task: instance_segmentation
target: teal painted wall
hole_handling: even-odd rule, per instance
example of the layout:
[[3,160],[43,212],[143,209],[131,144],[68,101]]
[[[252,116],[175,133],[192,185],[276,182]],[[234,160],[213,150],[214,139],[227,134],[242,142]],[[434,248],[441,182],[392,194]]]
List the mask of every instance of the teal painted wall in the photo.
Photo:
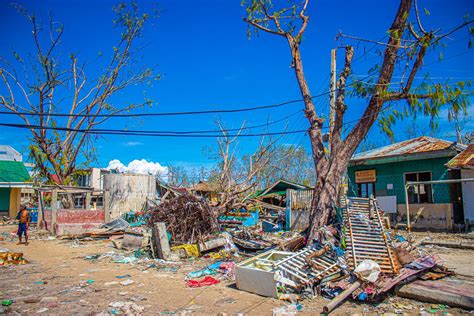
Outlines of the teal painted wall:
[[[405,204],[404,181],[404,173],[417,172],[431,172],[432,180],[444,180],[448,179],[448,171],[444,165],[453,157],[438,158],[428,159],[380,164],[357,166],[352,166],[348,168],[348,175],[349,179],[348,188],[348,196],[357,196],[357,185],[355,182],[355,171],[361,170],[376,169],[376,196],[397,196],[397,204]],[[450,203],[449,185],[445,184],[436,184],[432,185],[433,193],[433,203]],[[387,184],[393,184],[393,190],[387,190]]]
[[0,212],[8,212],[10,207],[10,188],[0,188]]

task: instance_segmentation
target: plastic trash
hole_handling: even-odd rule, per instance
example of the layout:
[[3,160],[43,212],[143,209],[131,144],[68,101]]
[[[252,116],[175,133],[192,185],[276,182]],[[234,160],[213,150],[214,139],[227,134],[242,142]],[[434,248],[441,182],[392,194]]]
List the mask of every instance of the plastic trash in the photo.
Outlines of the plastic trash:
[[368,296],[367,293],[363,292],[359,294],[357,298],[359,299],[357,300],[363,301],[367,300]]
[[186,277],[186,279],[192,279],[199,278],[205,276],[218,274],[216,269],[207,268],[199,270],[190,272],[189,272]]
[[298,311],[296,304],[291,304],[291,305],[280,307],[273,308],[272,313],[273,316],[292,316],[297,315]]
[[104,224],[103,227],[106,228],[113,230],[123,230],[129,227],[130,225],[127,221],[121,218],[119,218]]
[[220,281],[209,276],[206,276],[204,279],[200,280],[187,280],[186,283],[189,287],[196,287],[207,286],[220,283]]
[[397,241],[400,242],[405,242],[406,240],[403,236],[399,235],[397,235],[393,238]]
[[364,260],[358,265],[354,271],[358,278],[364,281],[372,282],[372,283],[376,282],[381,271],[380,266],[375,261],[371,260]]
[[2,299],[2,306],[8,306],[12,305],[13,301],[8,299],[4,299],[3,301]]
[[122,284],[120,285],[127,286],[134,283],[134,281],[130,279],[128,279],[119,283]]

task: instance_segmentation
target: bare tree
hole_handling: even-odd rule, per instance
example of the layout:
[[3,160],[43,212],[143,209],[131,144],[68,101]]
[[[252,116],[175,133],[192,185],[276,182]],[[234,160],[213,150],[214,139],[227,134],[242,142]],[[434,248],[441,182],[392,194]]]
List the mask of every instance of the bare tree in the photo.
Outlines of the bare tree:
[[223,211],[239,207],[244,197],[256,190],[261,182],[263,172],[275,159],[276,144],[279,138],[273,138],[269,136],[265,136],[261,138],[257,147],[253,153],[243,156],[239,155],[238,139],[244,129],[245,121],[242,125],[241,129],[234,135],[230,135],[226,130],[220,121],[215,121],[221,131],[222,135],[217,141],[218,146],[213,158],[217,161],[216,168],[211,171],[210,182],[213,183],[220,195],[219,209]]
[[[149,18],[148,14],[140,13],[136,3],[128,5],[121,4],[114,8],[116,15],[113,26],[118,30],[117,43],[112,49],[110,59],[99,76],[93,80],[86,75],[88,64],[79,60],[74,53],[65,54],[59,50],[64,32],[64,26],[54,21],[51,15],[48,27],[43,27],[36,16],[29,14],[25,9],[20,10],[32,24],[33,53],[25,59],[18,54],[14,53],[15,60],[11,61],[5,57],[0,58],[0,75],[1,79],[0,92],[0,106],[16,114],[30,131],[30,154],[38,170],[40,176],[50,182],[57,182],[71,185],[80,154],[86,163],[94,158],[94,141],[96,136],[86,133],[110,119],[108,115],[131,110],[151,104],[150,100],[129,104],[118,104],[111,97],[133,85],[144,83],[155,78],[151,69],[138,67],[134,64],[136,55],[140,49],[137,45],[137,39],[141,37],[144,25]],[[50,130],[51,126],[56,128],[61,125],[65,127],[60,130]]]
[[[474,21],[470,20],[444,34],[434,31],[426,31],[422,25],[417,6],[412,4],[413,0],[401,0],[393,21],[387,33],[388,42],[368,41],[384,47],[380,63],[368,73],[376,78],[372,81],[366,82],[359,80],[349,86],[347,83],[351,74],[354,51],[353,47],[346,45],[344,66],[339,76],[336,87],[336,98],[334,122],[330,125],[329,150],[325,146],[323,140],[324,118],[316,112],[304,70],[300,47],[305,32],[309,24],[310,18],[307,12],[309,1],[297,2],[290,1],[290,5],[282,6],[271,0],[250,0],[245,2],[247,16],[243,20],[256,32],[262,31],[285,39],[291,52],[291,63],[305,106],[305,114],[310,124],[309,135],[317,178],[313,196],[309,239],[311,243],[317,235],[319,227],[327,224],[332,216],[332,211],[339,195],[341,180],[350,158],[375,122],[379,117],[379,123],[384,131],[391,133],[391,124],[398,118],[419,113],[423,113],[431,116],[434,124],[440,106],[446,104],[456,104],[462,107],[468,102],[461,85],[455,87],[443,86],[439,84],[426,84],[414,85],[415,77],[423,65],[423,61],[428,49],[435,46],[444,38]],[[367,105],[361,117],[352,129],[343,134],[344,116],[348,107],[345,99],[347,90],[352,87],[353,95],[367,99]],[[397,86],[393,84],[393,76],[397,65],[402,69],[402,82]],[[391,109],[389,114],[380,115],[393,103],[405,106],[403,110]],[[340,34],[340,38],[348,38],[352,40],[360,41],[364,39]]]

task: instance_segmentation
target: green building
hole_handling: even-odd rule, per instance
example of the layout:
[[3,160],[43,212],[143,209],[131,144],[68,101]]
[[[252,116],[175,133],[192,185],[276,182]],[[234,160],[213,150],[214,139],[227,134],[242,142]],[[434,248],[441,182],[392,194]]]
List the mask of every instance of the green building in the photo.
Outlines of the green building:
[[0,215],[15,217],[20,208],[21,198],[21,189],[32,186],[28,182],[30,177],[26,168],[21,159],[21,155],[10,146],[0,145]]
[[[447,169],[446,164],[460,152],[466,148],[466,146],[443,140],[424,136],[353,155],[348,168],[348,196],[368,197],[374,195],[385,212],[391,214],[392,222],[406,223],[406,203],[405,186],[406,182],[417,182],[454,179],[461,179],[459,170]],[[453,229],[454,224],[462,224],[464,220],[461,183],[444,184],[420,184],[409,187],[407,193],[410,211],[410,218],[414,228],[449,230]]]

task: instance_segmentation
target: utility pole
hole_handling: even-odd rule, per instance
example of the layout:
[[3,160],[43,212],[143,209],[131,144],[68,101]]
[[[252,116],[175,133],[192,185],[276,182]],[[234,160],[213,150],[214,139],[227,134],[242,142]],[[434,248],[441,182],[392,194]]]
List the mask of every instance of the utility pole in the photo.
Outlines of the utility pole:
[[331,50],[331,59],[330,80],[330,115],[329,120],[330,118],[329,127],[329,150],[331,149],[330,146],[335,117],[335,112],[336,90],[336,53],[337,49],[336,48]]

